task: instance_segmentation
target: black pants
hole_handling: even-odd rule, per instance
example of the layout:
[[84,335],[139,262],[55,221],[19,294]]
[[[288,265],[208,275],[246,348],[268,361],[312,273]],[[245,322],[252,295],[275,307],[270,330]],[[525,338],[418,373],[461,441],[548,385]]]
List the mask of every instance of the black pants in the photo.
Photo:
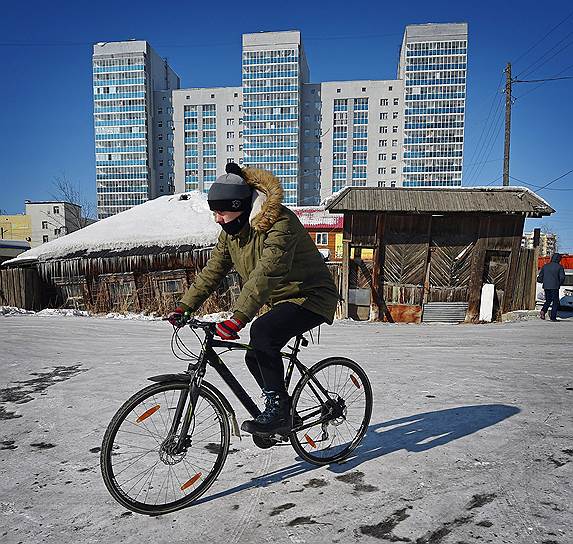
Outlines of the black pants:
[[559,289],[544,289],[545,295],[545,302],[542,308],[542,312],[547,312],[551,304],[551,308],[550,319],[555,320],[557,317],[557,313],[559,306],[560,302],[559,293]]
[[247,352],[245,358],[247,366],[261,388],[268,391],[285,391],[283,361],[280,352],[290,339],[317,326],[326,321],[323,317],[294,303],[284,302],[276,305],[268,312],[254,321],[250,330],[250,344],[254,349]]

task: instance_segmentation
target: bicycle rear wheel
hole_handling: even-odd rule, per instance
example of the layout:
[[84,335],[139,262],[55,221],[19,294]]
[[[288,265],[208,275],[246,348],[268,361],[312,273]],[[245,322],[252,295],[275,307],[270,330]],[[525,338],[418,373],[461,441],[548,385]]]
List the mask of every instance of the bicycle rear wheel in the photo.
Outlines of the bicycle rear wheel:
[[212,485],[222,468],[228,452],[230,437],[229,422],[222,404],[217,396],[205,388],[201,388],[183,451],[176,453],[173,447],[179,436],[172,437],[169,433],[180,396],[188,388],[187,384],[176,382],[154,384],[138,392],[125,402],[112,419],[103,438],[100,462],[104,482],[111,495],[121,504],[132,511],[149,515],[165,514],[187,506],[204,493]]
[[[299,382],[293,391],[292,406],[295,426],[290,436],[291,443],[296,451],[304,460],[317,465],[322,465],[340,461],[347,457],[359,444],[367,430],[371,415],[373,402],[371,385],[365,372],[359,365],[350,359],[332,357],[316,363]],[[328,393],[328,399],[321,391],[316,382],[317,380]]]

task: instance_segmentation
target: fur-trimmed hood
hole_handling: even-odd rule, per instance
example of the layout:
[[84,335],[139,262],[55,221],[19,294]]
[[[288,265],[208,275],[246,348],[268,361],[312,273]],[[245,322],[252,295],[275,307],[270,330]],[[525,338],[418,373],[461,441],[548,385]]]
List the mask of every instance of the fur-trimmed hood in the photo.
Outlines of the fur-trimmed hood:
[[253,229],[257,231],[266,232],[277,220],[281,214],[282,208],[283,191],[278,178],[269,171],[261,169],[247,167],[242,169],[244,177],[247,183],[254,188],[253,194],[252,207],[249,218],[249,221]]

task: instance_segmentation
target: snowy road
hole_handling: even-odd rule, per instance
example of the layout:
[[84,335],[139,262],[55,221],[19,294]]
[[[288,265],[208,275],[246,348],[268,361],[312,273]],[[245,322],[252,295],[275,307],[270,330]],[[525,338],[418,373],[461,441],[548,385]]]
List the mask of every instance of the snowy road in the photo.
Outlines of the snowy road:
[[[372,423],[364,443],[346,464],[317,468],[300,461],[291,447],[258,450],[247,436],[232,441],[231,453],[218,480],[198,504],[173,514],[151,518],[127,512],[108,495],[100,477],[98,452],[104,430],[113,413],[126,398],[146,384],[146,376],[183,369],[169,351],[170,328],[165,323],[25,315],[0,317],[0,535],[1,543],[151,542],[155,543],[332,542],[409,542],[420,544],[487,542],[566,544],[573,542],[573,318],[557,323],[534,321],[475,326],[418,326],[339,322],[322,330],[321,345],[308,347],[302,358],[307,364],[330,355],[347,355],[362,364],[372,380],[375,400]],[[254,392],[255,387],[238,354],[227,359]],[[241,421],[246,413],[232,400]],[[208,374],[208,379],[222,387],[218,378]]]

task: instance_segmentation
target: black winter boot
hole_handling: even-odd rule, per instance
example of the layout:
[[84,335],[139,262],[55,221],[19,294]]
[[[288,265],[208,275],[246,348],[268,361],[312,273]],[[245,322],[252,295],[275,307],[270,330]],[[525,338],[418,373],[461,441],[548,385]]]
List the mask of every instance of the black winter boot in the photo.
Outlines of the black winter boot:
[[263,390],[266,400],[265,410],[253,420],[243,422],[241,429],[249,433],[254,434],[270,435],[275,434],[284,434],[290,432],[290,399],[287,392],[283,392],[267,391]]

